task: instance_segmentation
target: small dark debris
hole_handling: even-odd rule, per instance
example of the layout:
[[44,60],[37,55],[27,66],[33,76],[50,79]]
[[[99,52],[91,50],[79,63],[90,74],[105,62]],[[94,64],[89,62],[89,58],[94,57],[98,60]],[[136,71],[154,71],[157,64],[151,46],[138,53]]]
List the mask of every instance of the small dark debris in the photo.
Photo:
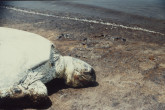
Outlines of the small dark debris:
[[114,41],[119,41],[126,42],[126,39],[121,37],[112,37],[110,38]]
[[83,41],[87,41],[87,38],[83,38]]
[[117,102],[114,102],[112,105],[112,107],[115,107],[121,103]]
[[93,36],[96,38],[106,38],[108,40],[117,41],[126,42],[126,39],[122,37],[117,37],[109,35],[102,34],[100,35]]
[[93,37],[98,38],[106,37],[108,35],[100,34],[102,35],[97,35]]
[[74,37],[70,34],[62,34],[58,36],[57,39],[60,40],[58,39],[63,39],[64,38],[65,39],[69,39]]

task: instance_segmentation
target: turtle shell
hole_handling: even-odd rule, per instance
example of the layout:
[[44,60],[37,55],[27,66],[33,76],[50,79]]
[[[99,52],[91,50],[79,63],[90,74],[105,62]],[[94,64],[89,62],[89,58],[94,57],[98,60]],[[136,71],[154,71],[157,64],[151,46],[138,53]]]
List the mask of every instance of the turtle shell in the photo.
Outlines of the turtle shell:
[[19,81],[24,77],[27,75],[26,71],[31,68],[40,64],[41,63],[46,61],[49,60],[51,52],[51,49],[52,43],[48,40],[44,38],[39,35],[28,32],[10,28],[0,27],[0,88],[5,88],[13,85]]

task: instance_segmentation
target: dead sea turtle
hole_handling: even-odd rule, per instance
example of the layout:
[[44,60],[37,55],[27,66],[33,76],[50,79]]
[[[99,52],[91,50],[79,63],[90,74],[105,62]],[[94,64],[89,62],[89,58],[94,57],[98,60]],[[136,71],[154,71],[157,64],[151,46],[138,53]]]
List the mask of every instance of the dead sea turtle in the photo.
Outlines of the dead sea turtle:
[[94,70],[90,65],[83,61],[69,56],[61,56],[57,51],[54,45],[48,40],[36,34],[24,31],[8,28],[0,27],[0,104],[2,99],[6,98],[11,99],[17,99],[22,97],[27,96],[34,98],[33,100],[42,97],[47,97],[48,93],[45,84],[53,79],[57,78],[61,78],[65,79],[65,83],[70,86],[75,87],[81,87],[87,85],[92,82],[96,82],[96,78]]

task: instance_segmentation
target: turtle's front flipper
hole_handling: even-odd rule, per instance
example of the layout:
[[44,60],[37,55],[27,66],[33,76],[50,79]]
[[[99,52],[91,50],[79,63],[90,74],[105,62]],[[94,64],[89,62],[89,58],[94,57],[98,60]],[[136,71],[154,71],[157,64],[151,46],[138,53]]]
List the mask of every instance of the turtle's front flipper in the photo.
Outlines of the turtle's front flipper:
[[[5,96],[7,97],[8,94],[10,98],[18,98],[26,96],[30,97],[43,96],[47,96],[47,90],[46,86],[42,83],[40,79],[42,79],[44,75],[42,72],[35,71],[29,70],[28,73],[28,75],[21,81],[20,82],[18,85],[15,85],[8,90],[7,91]],[[5,91],[4,92],[5,94]]]
[[19,85],[24,88],[24,93],[29,95],[31,99],[37,100],[37,98],[41,98],[42,96],[42,98],[46,97],[44,98],[48,97],[47,94],[47,89],[46,87],[41,80],[41,79],[45,78],[45,74],[46,66],[48,65],[44,64],[46,65],[42,65],[42,66],[37,68],[36,71],[30,70],[29,69],[28,74],[24,80],[23,78],[23,82],[22,80]]
[[10,88],[11,89],[7,89],[1,90],[0,99],[0,109],[2,105],[2,107],[7,107],[8,105],[12,106],[21,107],[19,106],[23,107],[27,107],[25,106],[32,107],[42,107],[40,108],[48,106],[52,103],[51,102],[47,95],[47,89],[45,85],[39,80],[35,82],[28,86],[28,89],[25,88],[20,85],[15,86]]
[[21,85],[14,86],[12,87],[7,88],[9,89],[4,89],[0,90],[0,99],[7,98],[11,98],[11,99],[24,97],[25,96],[32,97],[36,97],[34,98],[42,96],[43,97],[47,97],[47,89],[45,85],[40,81],[39,80],[35,82],[28,86],[28,88],[21,87],[23,86]]
[[40,97],[40,96],[44,97],[47,96],[47,89],[45,85],[39,80],[35,82],[28,86],[28,91],[30,95],[31,96]]
[[28,92],[28,97],[30,100],[32,104],[32,105],[36,106],[41,105],[45,106],[44,105],[46,106],[51,104],[51,102],[49,98],[48,99],[47,89],[45,85],[39,80],[36,81],[27,87],[29,88],[24,90],[26,91],[24,91],[26,95]]
[[[44,105],[46,106],[52,104],[49,102],[51,102],[47,95],[47,89],[45,85],[44,85],[42,81],[47,81],[47,79],[49,80],[54,77],[51,77],[52,74],[45,74],[48,73],[52,73],[52,71],[49,71],[49,63],[45,62],[34,68],[27,71],[27,75],[23,78],[22,79],[19,83],[15,83],[12,87],[10,87],[7,89],[0,90],[0,107],[3,105],[7,106],[6,105],[6,104],[8,105],[12,104],[15,105],[17,104],[19,107],[19,105],[23,106],[23,105],[32,107],[33,106]],[[13,104],[13,102],[18,102],[20,103],[15,103]]]

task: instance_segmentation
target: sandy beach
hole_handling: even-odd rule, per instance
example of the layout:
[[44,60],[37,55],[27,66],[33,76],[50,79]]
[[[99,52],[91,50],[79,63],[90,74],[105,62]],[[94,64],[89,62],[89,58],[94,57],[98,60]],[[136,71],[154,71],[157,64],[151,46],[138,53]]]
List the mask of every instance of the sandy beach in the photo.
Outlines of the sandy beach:
[[[30,10],[14,8],[0,6],[0,27],[8,27],[32,32],[40,35],[48,39],[54,43],[62,55],[67,55],[78,58],[87,62],[93,66],[96,72],[97,80],[98,84],[92,87],[82,88],[71,88],[64,85],[63,81],[56,80],[47,84],[51,105],[38,107],[50,110],[122,110],[165,110],[165,30],[165,20],[161,20],[144,17],[129,15],[129,19],[125,20],[116,20],[108,19],[104,16],[99,22],[97,16],[86,16],[79,14],[54,13],[53,16],[47,16],[53,14],[46,12],[39,12],[34,14],[35,10]],[[115,13],[105,10],[109,15]],[[124,19],[127,15],[122,14],[123,19]],[[120,16],[120,14],[116,14],[116,16]],[[26,109],[33,109],[29,107]]]

